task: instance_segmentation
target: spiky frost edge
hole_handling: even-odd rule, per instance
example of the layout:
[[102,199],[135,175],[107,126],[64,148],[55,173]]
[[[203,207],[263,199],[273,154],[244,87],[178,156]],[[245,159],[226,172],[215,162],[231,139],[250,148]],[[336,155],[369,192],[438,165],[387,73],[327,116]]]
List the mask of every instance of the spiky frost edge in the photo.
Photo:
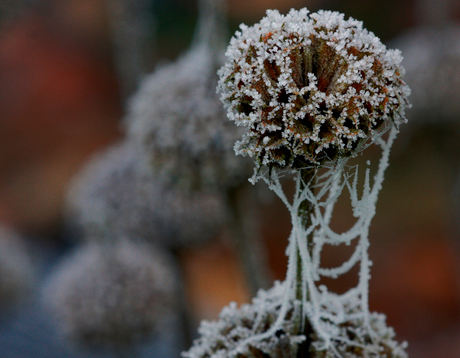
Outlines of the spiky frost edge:
[[[338,136],[335,141],[322,143],[318,135],[319,125],[327,121],[331,114],[321,115],[318,109],[319,101],[329,101],[330,110],[339,104],[347,102],[346,97],[359,96],[361,104],[367,101],[373,105],[379,105],[382,101],[382,96],[388,98],[389,105],[384,106],[384,116],[369,118],[374,126],[377,119],[384,121],[390,119],[393,124],[398,125],[406,121],[404,110],[410,90],[400,79],[405,72],[401,65],[402,57],[399,50],[388,50],[373,33],[363,29],[362,22],[353,19],[345,20],[343,14],[327,11],[321,11],[311,14],[309,19],[307,8],[298,11],[292,10],[285,16],[274,10],[268,10],[267,15],[260,23],[250,27],[241,24],[241,29],[232,39],[226,53],[228,60],[225,66],[219,70],[220,79],[218,89],[221,93],[221,99],[228,111],[228,117],[238,125],[251,128],[234,146],[235,153],[245,156],[256,157],[268,149],[261,162],[256,162],[257,169],[264,165],[268,165],[275,159],[266,153],[281,147],[283,143],[260,142],[257,138],[258,134],[283,129],[277,126],[260,123],[261,111],[265,105],[260,93],[254,89],[239,90],[240,83],[251,83],[263,78],[267,87],[272,85],[289,93],[302,92],[316,90],[313,103],[291,118],[283,118],[284,123],[293,124],[307,110],[321,121],[310,137],[302,137],[290,132],[287,125],[282,135],[286,139],[301,139],[304,143],[319,142],[316,152],[333,144],[343,149],[350,149],[359,138],[367,138],[367,134],[358,131],[357,136],[347,133],[347,127],[342,128],[345,132]],[[293,88],[290,69],[284,66],[283,50],[289,49],[295,43],[287,38],[293,32],[308,45],[311,33],[322,39],[347,61],[348,71],[335,80],[339,88],[360,81],[368,85],[358,93],[350,86],[344,95],[337,93],[327,94],[319,91],[315,83],[316,78],[314,74],[308,74],[312,76],[309,87]],[[276,85],[264,72],[264,62],[268,58],[283,70]],[[380,79],[372,77],[372,64],[377,58],[385,70],[382,79],[391,79],[400,86],[388,86]],[[256,110],[248,115],[236,110],[242,95],[253,98],[252,105]],[[251,74],[251,67],[241,55],[247,53],[252,47],[257,52],[258,68],[253,69],[257,74]],[[370,54],[359,60],[346,50],[353,47]],[[272,46],[268,48],[261,39],[268,34],[272,36],[266,41]],[[283,157],[274,161],[281,166],[288,165]],[[369,92],[373,88],[378,91],[379,87],[389,91],[387,93]],[[282,108],[283,104],[272,102],[273,112],[278,108]],[[347,145],[340,139],[341,135],[350,137]],[[374,140],[374,134],[382,135],[371,129],[370,141]],[[346,115],[346,107],[338,120],[344,120]],[[362,79],[360,73],[364,70],[367,74],[366,80]],[[288,103],[284,106],[286,112],[293,103]],[[393,105],[395,110],[390,113],[388,108]],[[369,76],[375,83],[368,83]],[[232,82],[228,84],[228,79],[233,76]],[[247,76],[255,76],[253,81]],[[363,149],[362,144],[356,151]],[[303,153],[292,153],[298,155]]]
[[234,301],[222,310],[219,316],[219,320],[214,322],[204,321],[200,324],[199,332],[201,337],[195,341],[192,347],[189,351],[182,353],[182,358],[213,358],[256,357],[254,352],[258,351],[269,355],[274,354],[278,350],[282,350],[291,356],[295,353],[299,344],[305,340],[305,336],[298,334],[300,327],[300,301],[291,301],[290,310],[290,318],[285,319],[277,335],[270,336],[262,340],[250,340],[253,338],[268,331],[278,315],[285,292],[284,283],[275,282],[274,287],[266,291],[260,290],[257,296],[253,299],[252,304],[244,304],[239,309]]

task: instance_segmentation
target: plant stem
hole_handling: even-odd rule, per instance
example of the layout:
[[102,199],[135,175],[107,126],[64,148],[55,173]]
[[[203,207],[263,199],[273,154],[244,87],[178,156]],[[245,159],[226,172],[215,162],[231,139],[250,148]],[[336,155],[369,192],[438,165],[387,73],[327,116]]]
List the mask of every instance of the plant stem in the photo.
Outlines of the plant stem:
[[[311,324],[307,320],[304,313],[302,312],[304,323],[302,334],[306,335],[306,340],[300,345],[297,354],[297,358],[305,358],[310,357],[310,350],[311,340],[310,336],[313,332]],[[299,176],[300,174],[300,184],[298,188],[300,192],[295,194],[299,194],[308,188],[309,190],[313,191],[314,187],[316,171],[313,167],[308,169],[300,169]],[[311,225],[311,215],[314,208],[313,204],[306,198],[300,205],[298,211],[298,216],[300,217],[302,225],[305,230]],[[296,299],[303,301],[303,271],[305,269],[302,263],[302,259],[298,248],[297,252]],[[313,246],[313,231],[305,239],[307,242],[307,246],[310,257],[312,256]],[[306,300],[308,300],[308,291]]]
[[272,282],[272,276],[269,267],[265,248],[261,240],[260,233],[258,226],[257,208],[255,202],[254,192],[248,185],[244,184],[230,190],[228,195],[229,206],[231,211],[231,220],[232,242],[245,277],[247,285],[251,295],[255,296],[260,288],[268,288]]

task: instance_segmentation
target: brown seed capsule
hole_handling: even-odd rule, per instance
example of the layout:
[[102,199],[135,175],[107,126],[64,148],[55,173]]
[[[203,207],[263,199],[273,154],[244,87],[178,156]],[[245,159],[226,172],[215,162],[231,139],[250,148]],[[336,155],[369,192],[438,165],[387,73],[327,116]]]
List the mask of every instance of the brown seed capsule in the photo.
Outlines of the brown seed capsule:
[[345,20],[341,13],[326,11],[309,14],[305,8],[299,11],[292,10],[285,16],[270,10],[261,22],[251,27],[242,26],[231,41],[226,54],[228,60],[225,66],[219,71],[220,79],[218,90],[222,93],[222,99],[228,110],[229,119],[249,129],[235,147],[238,154],[252,156],[256,161],[256,166],[299,168],[353,155],[368,141],[385,122],[398,124],[404,121],[404,110],[409,89],[402,80],[401,56],[398,51],[387,50],[377,37],[362,28],[362,23],[353,19]]

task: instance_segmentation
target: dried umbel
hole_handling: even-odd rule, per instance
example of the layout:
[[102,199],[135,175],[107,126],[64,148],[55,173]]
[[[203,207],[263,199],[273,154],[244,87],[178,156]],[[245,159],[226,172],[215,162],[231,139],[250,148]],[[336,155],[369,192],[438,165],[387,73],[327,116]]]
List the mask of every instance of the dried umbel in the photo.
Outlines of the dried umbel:
[[149,166],[148,156],[143,149],[134,143],[126,141],[112,146],[95,156],[83,169],[76,178],[70,188],[67,199],[66,212],[69,224],[78,227],[87,237],[111,240],[113,236],[126,235],[130,237],[155,242],[169,248],[177,248],[203,242],[215,235],[222,224],[224,217],[223,200],[215,194],[183,191],[169,184],[162,182]]
[[265,166],[282,168],[287,167],[300,168],[351,156],[361,149],[368,140],[373,138],[379,128],[391,123],[398,124],[404,120],[404,108],[409,90],[402,80],[401,56],[398,50],[387,50],[377,37],[363,28],[361,22],[351,19],[345,21],[342,13],[323,11],[309,14],[307,8],[298,11],[292,10],[285,16],[274,10],[268,10],[267,15],[261,22],[251,27],[243,26],[232,39],[226,54],[228,62],[220,71],[219,91],[228,110],[230,119],[238,125],[247,127],[248,131],[235,146],[236,153],[255,158],[257,167]]
[[76,343],[99,347],[121,349],[149,337],[164,325],[171,324],[170,319],[178,309],[178,280],[173,262],[165,252],[157,250],[150,246],[137,244],[126,241],[118,241],[105,245],[93,242],[83,245],[56,267],[43,290],[43,300],[55,315],[61,332]]

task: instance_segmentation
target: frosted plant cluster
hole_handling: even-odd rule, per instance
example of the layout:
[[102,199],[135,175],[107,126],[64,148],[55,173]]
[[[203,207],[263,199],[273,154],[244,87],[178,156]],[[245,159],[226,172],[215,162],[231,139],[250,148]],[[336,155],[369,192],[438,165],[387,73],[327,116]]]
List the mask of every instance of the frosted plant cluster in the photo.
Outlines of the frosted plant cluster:
[[68,221],[73,225],[78,227],[87,236],[93,239],[108,240],[124,235],[128,236],[132,239],[142,239],[159,243],[171,249],[205,241],[217,233],[224,219],[224,210],[221,198],[212,193],[185,192],[163,182],[158,178],[148,164],[148,157],[142,148],[133,143],[126,141],[109,148],[95,156],[76,178],[69,190],[66,206]]
[[[358,188],[358,166],[347,166],[347,158],[343,159],[333,165],[325,166],[315,185],[301,189],[302,185],[300,176],[296,176],[296,190],[293,200],[289,200],[276,173],[263,177],[269,186],[281,199],[290,211],[293,227],[289,240],[288,254],[289,258],[288,269],[285,282],[276,288],[277,296],[273,300],[275,311],[262,305],[261,312],[272,312],[270,326],[263,331],[253,332],[242,338],[233,339],[229,331],[220,330],[220,336],[211,330],[201,329],[202,337],[184,357],[190,358],[207,357],[240,357],[235,352],[248,351],[248,346],[258,346],[267,340],[273,340],[279,330],[285,331],[286,321],[299,320],[296,330],[290,332],[295,336],[300,336],[305,333],[305,327],[310,327],[311,344],[309,349],[311,356],[320,358],[363,357],[406,358],[405,343],[400,344],[393,340],[394,336],[393,330],[385,325],[384,316],[369,312],[368,296],[371,262],[367,252],[369,244],[368,234],[370,222],[375,214],[377,197],[382,185],[384,172],[388,165],[389,152],[397,133],[396,129],[392,127],[387,139],[379,138],[375,142],[383,150],[377,172],[372,180],[369,167],[365,171],[364,188]],[[330,226],[335,204],[340,195],[350,194],[355,222],[347,232],[336,232]],[[357,265],[359,265],[359,282],[357,286],[340,295],[330,291],[325,285],[318,285],[318,281],[324,277],[337,279]],[[322,250],[328,245],[349,245],[356,242],[356,249],[349,259],[337,267],[321,267]],[[310,213],[311,225],[305,228],[298,210],[306,199],[313,205]],[[216,342],[210,344],[214,336],[222,340],[225,335],[232,343],[220,348],[223,352],[217,353]],[[276,342],[269,345],[269,357],[285,357],[275,352]],[[227,318],[221,318],[212,328],[225,326]],[[300,304],[301,309],[293,312],[294,301]],[[215,355],[205,355],[206,350],[213,350]],[[255,300],[253,309],[259,305]],[[259,357],[251,354],[246,357]]]
[[343,15],[335,12],[321,11],[309,15],[306,9],[298,11],[292,10],[285,16],[274,10],[267,11],[267,16],[259,23],[251,27],[241,25],[241,29],[231,41],[226,53],[228,61],[220,71],[219,89],[229,112],[229,118],[237,124],[249,128],[241,140],[235,146],[236,153],[255,157],[257,166],[300,167],[352,155],[385,121],[402,122],[404,117],[404,99],[408,92],[401,79],[404,70],[400,67],[401,57],[399,51],[387,50],[377,37],[363,28],[361,22],[351,19],[345,21]]
[[271,357],[294,357],[298,344],[305,340],[305,336],[297,333],[301,325],[300,314],[300,302],[296,301],[290,302],[287,317],[274,335],[266,336],[263,340],[251,341],[252,337],[265,333],[269,329],[278,316],[284,294],[284,289],[282,284],[275,282],[275,286],[268,291],[260,290],[258,296],[254,298],[252,304],[244,304],[239,310],[234,302],[222,310],[218,321],[214,322],[203,321],[199,329],[201,336],[195,343],[191,350],[181,355],[185,358],[207,357],[212,358],[223,358],[238,357],[242,358]]
[[[299,11],[292,10],[285,17],[276,11],[267,11],[267,17],[252,27],[243,26],[232,40],[227,51],[228,62],[220,71],[219,88],[231,120],[248,129],[242,140],[236,143],[236,152],[255,158],[256,170],[253,180],[262,179],[279,196],[291,214],[292,230],[289,238],[287,275],[283,287],[272,322],[263,332],[254,332],[241,340],[237,335],[232,343],[218,346],[215,357],[245,357],[238,354],[274,338],[287,322],[300,320],[300,326],[289,334],[306,336],[304,341],[291,346],[299,355],[325,358],[358,357],[403,358],[407,356],[402,345],[393,340],[394,332],[385,326],[384,317],[369,312],[368,296],[371,262],[368,255],[370,222],[375,214],[377,198],[382,185],[391,147],[398,132],[398,124],[405,122],[404,113],[409,89],[402,80],[401,56],[398,51],[387,50],[374,35],[362,28],[361,22],[344,19],[342,14],[326,11],[310,14],[303,8]],[[348,193],[355,221],[349,230],[337,233],[330,225],[338,197]],[[370,161],[364,171],[347,163],[349,159],[371,143],[382,151],[375,175],[371,176]],[[342,294],[331,292],[326,285],[319,285],[321,278],[338,278],[358,265],[359,271],[358,285]],[[337,267],[323,267],[322,252],[327,245],[336,246],[355,244],[355,249],[350,258]],[[207,338],[195,343],[201,350],[192,348],[187,358],[210,357],[204,347],[214,341],[217,333],[208,330],[202,332]],[[286,175],[289,168],[296,183],[293,199],[288,199],[279,175]],[[274,350],[276,344],[272,342],[269,354],[246,356],[291,357],[296,355],[281,355]],[[232,341],[231,329],[219,333]],[[225,314],[216,325],[225,324]]]
[[[214,24],[221,19],[216,15],[204,13],[200,21],[195,42],[188,52],[173,63],[161,66],[142,81],[140,89],[131,100],[129,112],[126,119],[128,134],[142,143],[150,154],[152,163],[164,180],[179,182],[180,186],[189,189],[218,189],[236,185],[247,178],[247,173],[252,170],[249,162],[246,166],[230,151],[236,139],[242,135],[241,131],[226,120],[224,111],[215,90],[217,83],[216,71],[223,61],[224,45],[222,36],[216,36],[217,28],[221,28],[222,24]],[[210,6],[221,1],[203,1]]]
[[102,345],[115,348],[123,347],[149,336],[164,325],[170,324],[169,320],[178,309],[178,282],[173,263],[167,254],[146,244],[133,243],[125,240],[117,240],[109,245],[94,241],[79,246],[72,255],[66,258],[49,278],[43,290],[44,301],[58,320],[61,332],[76,342],[91,345]]
[[[342,357],[339,348],[341,344],[347,347],[358,347],[360,352],[353,355],[343,355],[347,357],[371,357],[389,344],[385,342],[387,335],[383,337],[379,334],[388,331],[380,326],[375,326],[375,318],[369,313],[368,296],[371,262],[368,256],[369,241],[368,237],[370,222],[375,214],[377,198],[382,184],[391,146],[397,134],[396,128],[392,128],[386,140],[379,138],[374,142],[383,150],[377,171],[372,181],[370,174],[370,168],[366,168],[363,188],[358,187],[358,167],[349,167],[345,158],[329,166],[324,166],[323,171],[314,185],[302,187],[302,176],[296,176],[296,190],[293,200],[289,201],[283,190],[281,183],[276,175],[269,179],[263,178],[283,201],[289,210],[293,226],[288,249],[289,261],[286,279],[287,289],[287,297],[301,297],[306,320],[315,333],[315,342],[311,345],[316,351],[335,352],[329,357]],[[356,220],[350,229],[344,232],[336,232],[330,226],[335,204],[340,195],[344,195],[348,191]],[[346,273],[355,265],[359,265],[359,280],[358,285],[341,295],[329,291],[325,285],[316,285],[322,277],[337,278]],[[356,242],[355,250],[348,260],[337,267],[321,267],[321,252],[326,245],[349,245]],[[301,205],[306,199],[312,207],[309,213],[310,225],[304,227],[299,210]],[[390,344],[398,348],[389,357],[406,357],[401,347],[394,342]],[[281,322],[289,304],[285,302],[278,319]],[[348,333],[348,327],[361,335],[351,338]],[[301,287],[299,296],[298,275],[301,275]],[[299,260],[301,269],[299,273]]]

